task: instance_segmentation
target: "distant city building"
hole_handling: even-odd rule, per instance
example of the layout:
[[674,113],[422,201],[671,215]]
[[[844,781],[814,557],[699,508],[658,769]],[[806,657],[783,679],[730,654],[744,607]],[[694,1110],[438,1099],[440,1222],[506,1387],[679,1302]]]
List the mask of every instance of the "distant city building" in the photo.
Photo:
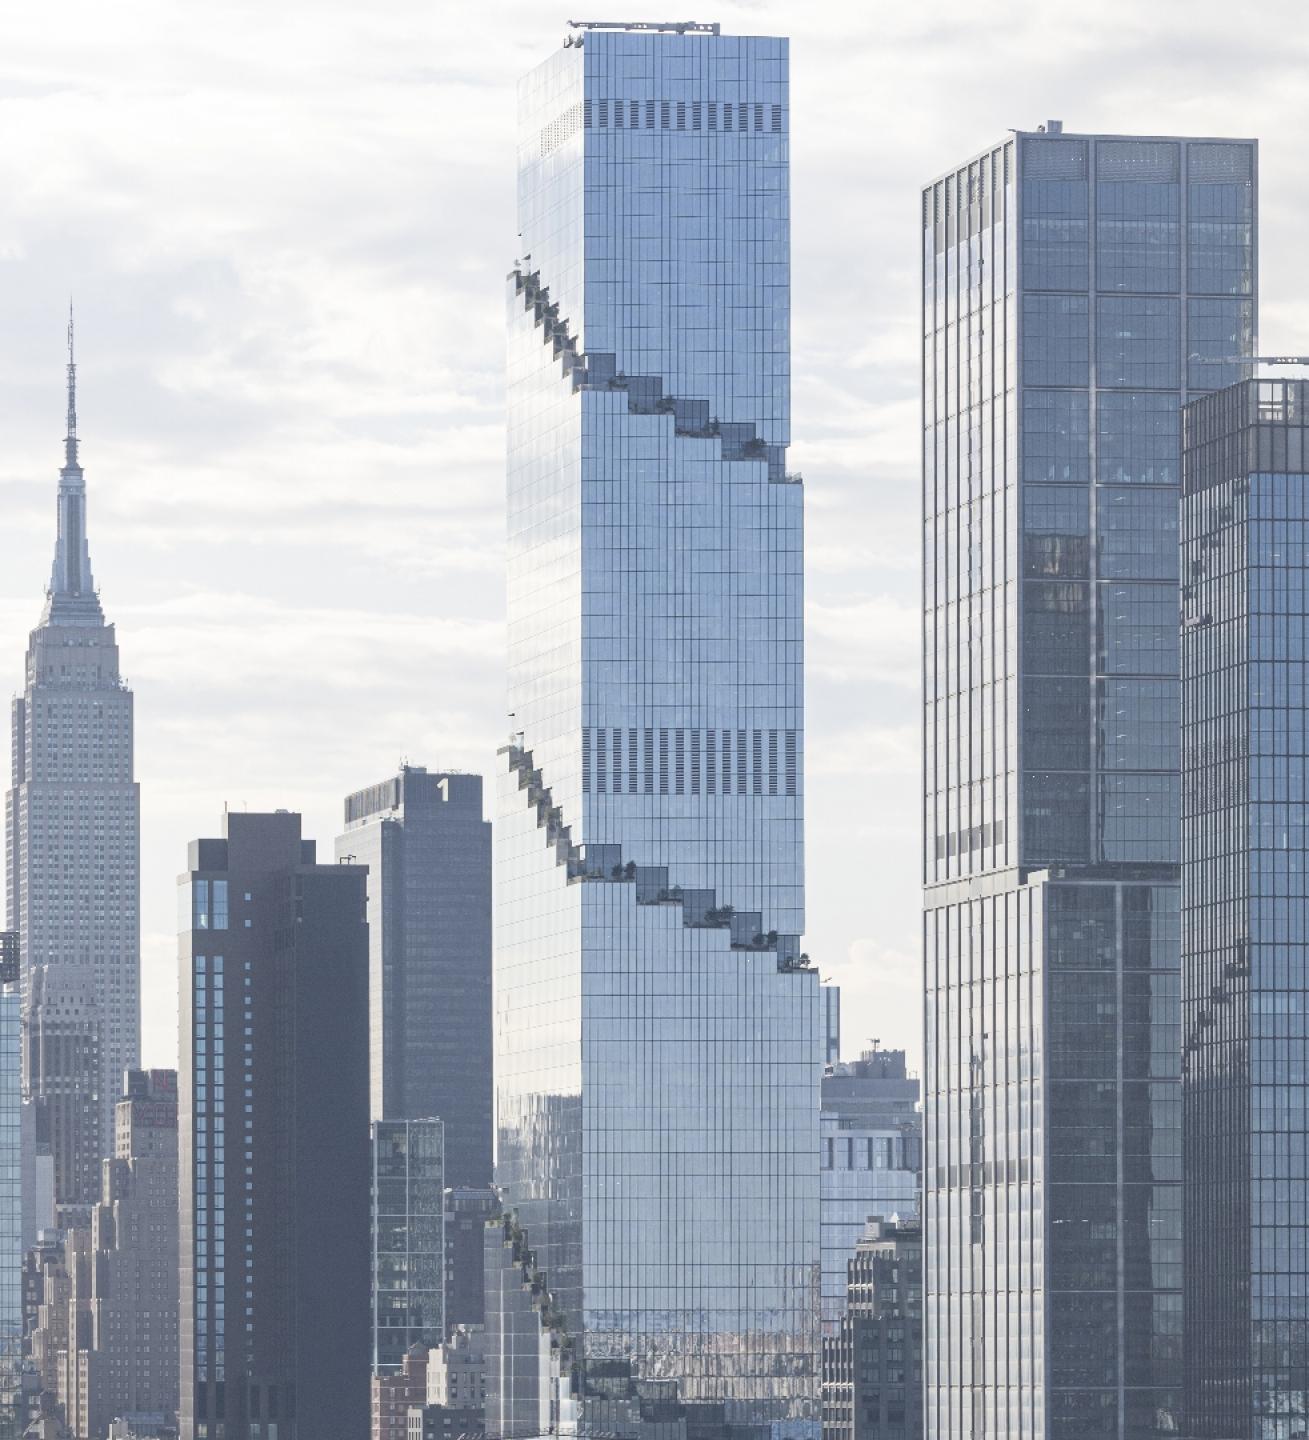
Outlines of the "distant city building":
[[432,1406],[441,1406],[451,1410],[482,1412],[487,1392],[485,1334],[480,1328],[461,1325],[455,1327],[448,1340],[440,1347],[432,1351],[429,1357],[426,1403]]
[[824,1334],[833,1330],[846,1309],[848,1263],[870,1217],[912,1219],[917,1216],[921,1175],[921,1124],[919,1080],[908,1076],[904,1050],[872,1050],[864,1053],[858,1061],[830,1065],[822,1080],[820,1127],[820,1210],[822,1241],[822,1317]]
[[[1309,705],[1303,682],[1309,625],[1309,381],[1252,379],[1191,403],[1185,412],[1182,524],[1182,961],[1186,1434],[1207,1440],[1303,1434],[1309,1424],[1309,1335],[1306,1330],[1309,1210],[1304,1171],[1309,1150],[1309,953],[1306,949]],[[1142,1146],[1136,1166],[1159,1164]]]
[[372,1366],[375,1377],[402,1370],[416,1344],[425,1351],[442,1343],[445,1335],[444,1281],[445,1277],[443,1151],[443,1125],[439,1119],[374,1120],[372,1127],[373,1183],[373,1331]]
[[20,1413],[20,1377],[24,1331],[25,1208],[24,1203],[24,1175],[30,1175],[29,1145],[25,1145],[25,1109],[22,1099],[22,1010],[19,977],[19,952],[15,937],[6,932],[0,933],[0,1437],[10,1433]]
[[102,1082],[103,1023],[97,997],[98,983],[90,965],[37,966],[27,977],[26,1057],[36,1142],[41,1152],[49,1155],[53,1180],[56,1223],[62,1228],[85,1228],[100,1193],[101,1156],[97,1150],[102,1138],[99,1086]]
[[458,1327],[481,1327],[485,1320],[485,1232],[487,1224],[499,1214],[499,1200],[492,1188],[447,1188],[445,1199],[445,1296],[446,1335],[449,1339]]
[[345,803],[345,832],[336,840],[336,854],[368,866],[371,1017],[370,1100],[372,1119],[418,1119],[437,1116],[444,1122],[446,1181],[456,1187],[487,1187],[492,1177],[491,826],[483,817],[483,784],[481,776],[404,766],[397,776],[349,796]]
[[[522,1423],[654,1436],[677,1407],[796,1440],[819,1431],[819,1091],[824,1051],[824,999],[804,951],[803,483],[790,469],[789,47],[785,38],[723,35],[716,24],[577,23],[563,46],[519,82],[517,227],[508,292],[508,744],[501,754],[496,827],[496,1178],[522,1250],[544,1278],[534,1321],[507,1266],[493,1270],[502,1319],[487,1314],[489,1383],[488,1434]],[[521,1372],[536,1347],[537,1381]]]
[[925,960],[924,1177],[926,1432],[933,1437],[1136,1437],[1184,1434],[1181,1365],[1180,811],[1178,621],[1180,406],[1239,377],[1255,335],[1257,145],[1249,140],[1065,133],[1060,122],[1008,133],[924,187],[916,214],[922,261]]
[[372,1380],[372,1415],[371,1440],[408,1440],[411,1411],[417,1411],[420,1422],[426,1399],[428,1348],[416,1343],[404,1353],[400,1368],[384,1373],[374,1373]]
[[37,1268],[35,1279],[39,1296],[35,1325],[28,1340],[28,1352],[33,1374],[42,1396],[41,1413],[56,1416],[68,1433],[72,1433],[78,1418],[86,1412],[88,1372],[80,1354],[90,1346],[92,1332],[91,1289],[92,1252],[90,1230],[76,1227],[43,1237],[34,1257]]
[[521,1227],[511,1212],[497,1224],[488,1226],[485,1233],[487,1322],[484,1333],[486,1387],[485,1422],[488,1437],[535,1437],[577,1428],[577,1406],[572,1372],[579,1356],[576,1338],[550,1296],[547,1281]]
[[67,1416],[75,1440],[100,1440],[114,1420],[141,1427],[175,1425],[178,1406],[179,1286],[177,1073],[171,1070],[129,1071],[117,1110],[116,1155],[103,1163],[103,1197],[91,1215],[90,1333],[76,1360],[85,1375],[84,1408]]
[[823,1338],[823,1440],[923,1440],[922,1400],[922,1235],[917,1221],[900,1222],[870,1221],[849,1262],[846,1312],[834,1332]]
[[[58,532],[52,576],[39,626],[30,635],[23,692],[13,703],[12,786],[6,797],[7,915],[20,936],[23,1003],[30,1010],[54,1003],[61,1013],[58,1023],[33,1019],[47,1041],[25,1055],[27,1092],[47,1104],[43,1118],[55,1158],[56,1203],[86,1212],[98,1197],[100,1160],[113,1151],[113,1113],[123,1072],[139,1065],[139,796],[133,768],[133,696],[120,675],[114,626],[106,623],[92,576],[87,537],[86,486],[78,456],[72,335],[70,322],[67,431],[58,495]],[[68,1006],[75,1003],[86,1034],[65,1033]]]
[[227,813],[222,838],[193,840],[182,880],[180,1130],[182,1251],[180,1428],[182,1440],[270,1440],[275,1428],[278,1440],[360,1440],[369,1427],[370,1181],[368,1114],[368,1007],[365,872],[358,866],[316,863],[314,842],[302,838],[299,814]]
[[456,1407],[430,1404],[420,1409],[410,1408],[408,1440],[476,1440],[485,1435],[485,1417],[481,1407]]

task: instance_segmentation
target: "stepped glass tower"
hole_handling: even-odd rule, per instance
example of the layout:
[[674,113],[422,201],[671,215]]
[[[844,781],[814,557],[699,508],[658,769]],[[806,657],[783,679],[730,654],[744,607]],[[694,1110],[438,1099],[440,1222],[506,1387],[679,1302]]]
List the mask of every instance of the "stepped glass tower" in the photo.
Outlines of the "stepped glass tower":
[[[24,1080],[56,1159],[56,1205],[81,1209],[99,1200],[101,1159],[114,1153],[114,1112],[124,1071],[139,1068],[139,794],[133,771],[133,695],[121,678],[114,626],[106,622],[92,576],[87,535],[86,486],[77,451],[75,369],[70,318],[65,459],[58,488],[58,535],[52,576],[40,622],[29,638],[24,691],[13,703],[12,786],[6,797],[7,901],[10,923],[20,934],[22,992],[30,1033],[54,1036],[76,1020],[78,1044],[26,1047]],[[58,1013],[41,1017],[31,1007],[56,1004]],[[98,1064],[88,1069],[86,1054],[97,1054]]]
[[1191,396],[1232,383],[1251,350],[1255,309],[1256,145],[1247,141],[1064,134],[1054,123],[1010,136],[929,185],[922,194],[925,796],[924,1355],[927,1434],[945,1439],[1071,1440],[1091,1435],[1136,1440],[1181,1432],[1182,1339],[1178,675],[1180,407]]
[[[789,432],[788,55],[784,39],[723,37],[716,26],[583,25],[519,86],[518,259],[509,280],[509,707],[514,716],[498,789],[495,989],[498,1166],[513,1257],[531,1280],[557,1388],[553,1397],[528,1378],[532,1401],[517,1418],[509,1379],[491,1405],[493,1431],[564,1422],[615,1429],[649,1420],[660,1402],[697,1408],[736,1435],[817,1433],[818,1117],[823,1034],[818,979],[803,955],[802,484],[785,467]],[[487,1314],[492,1387],[509,1374],[511,1318]]]

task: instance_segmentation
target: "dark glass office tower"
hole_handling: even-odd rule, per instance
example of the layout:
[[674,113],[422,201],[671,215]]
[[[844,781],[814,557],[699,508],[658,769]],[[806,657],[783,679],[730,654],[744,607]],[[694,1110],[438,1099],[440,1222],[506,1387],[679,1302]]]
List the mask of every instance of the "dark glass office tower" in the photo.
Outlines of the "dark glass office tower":
[[344,832],[336,841],[336,856],[368,865],[371,1017],[371,1109],[373,1120],[440,1118],[444,1124],[446,1184],[462,1187],[489,1187],[492,1176],[491,825],[483,817],[483,784],[481,776],[404,765],[399,774],[347,797]]
[[1177,1432],[1181,1381],[1178,540],[1181,405],[1190,395],[1232,382],[1240,367],[1210,362],[1251,353],[1255,297],[1255,144],[1243,141],[1065,135],[1054,122],[995,144],[923,191],[925,958],[926,1011],[924,1200],[926,1427],[937,1437],[1147,1437]]
[[1187,1435],[1217,1439],[1304,1435],[1309,1424],[1309,1079],[1308,873],[1309,700],[1304,684],[1309,608],[1309,381],[1250,380],[1187,407],[1182,514],[1183,1047]]
[[180,888],[180,999],[181,1349],[180,1429],[182,1440],[353,1440],[368,1433],[370,1352],[370,1157],[368,1111],[368,1011],[365,871],[359,866],[316,864],[314,842],[301,839],[301,816],[286,812],[225,815],[223,838],[193,840]]

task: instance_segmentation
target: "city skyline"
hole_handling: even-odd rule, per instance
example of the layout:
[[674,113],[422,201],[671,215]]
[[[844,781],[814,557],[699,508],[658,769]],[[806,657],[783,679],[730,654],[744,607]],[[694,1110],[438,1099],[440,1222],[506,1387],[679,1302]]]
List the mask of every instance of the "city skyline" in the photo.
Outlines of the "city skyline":
[[[174,1064],[171,882],[179,849],[221,804],[301,808],[311,833],[335,834],[340,793],[400,760],[488,773],[505,727],[500,670],[502,291],[512,79],[562,36],[564,17],[507,5],[489,13],[505,45],[480,46],[475,26],[439,27],[406,8],[358,33],[338,15],[309,25],[295,9],[252,22],[247,49],[210,16],[199,51],[168,25],[132,56],[82,6],[70,34],[35,16],[8,18],[0,97],[31,142],[0,159],[9,197],[0,293],[14,320],[0,343],[0,497],[8,520],[0,575],[0,647],[16,690],[22,646],[47,575],[50,464],[61,434],[62,311],[71,288],[78,301],[97,571],[138,697],[143,823],[144,1064]],[[1188,8],[1188,43],[1171,44],[1168,19],[1116,5],[1097,20],[1021,19],[1014,5],[951,35],[964,7],[945,7],[940,34],[907,17],[815,16],[793,6],[707,10],[729,30],[788,33],[795,37],[796,313],[796,465],[810,490],[809,953],[845,989],[848,1054],[874,1036],[919,1051],[917,913],[906,859],[917,841],[917,406],[911,300],[918,255],[901,219],[920,182],[991,134],[1061,116],[1070,128],[1259,134],[1264,178],[1301,207],[1286,77],[1298,62],[1299,32],[1269,56],[1258,88],[1225,83],[1234,40],[1217,7]],[[1301,350],[1308,319],[1289,278],[1296,215],[1280,215],[1263,248],[1263,346]],[[381,684],[403,664],[409,691],[381,715],[349,693],[359,679]],[[284,721],[305,702],[342,719],[293,749]],[[374,218],[325,230],[323,219],[361,196]],[[400,50],[441,56],[440,70],[397,69]],[[1138,84],[1150,43],[1170,47],[1147,89]],[[894,152],[873,142],[904,113],[914,118]],[[459,236],[439,220],[453,205],[469,217]],[[255,53],[295,57],[273,70]],[[270,120],[287,138],[262,145]]]

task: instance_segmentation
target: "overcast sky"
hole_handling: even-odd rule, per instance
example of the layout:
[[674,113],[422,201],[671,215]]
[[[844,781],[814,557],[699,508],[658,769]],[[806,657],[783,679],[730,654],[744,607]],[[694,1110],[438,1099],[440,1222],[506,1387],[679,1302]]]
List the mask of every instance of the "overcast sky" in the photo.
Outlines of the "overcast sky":
[[[175,1062],[175,884],[189,837],[217,833],[222,807],[296,808],[329,855],[344,793],[383,778],[399,761],[489,771],[503,734],[502,385],[504,275],[516,252],[512,207],[515,78],[561,42],[569,10],[516,0],[464,5],[326,0],[208,6],[133,0],[108,5],[50,0],[0,11],[0,671],[14,690],[49,572],[63,416],[63,311],[77,297],[81,415],[93,565],[137,701],[137,771],[142,784],[145,1061]],[[808,951],[845,993],[847,1055],[875,1037],[919,1055],[917,206],[919,184],[1004,134],[1057,116],[1069,130],[1255,135],[1262,141],[1262,349],[1309,350],[1309,288],[1300,277],[1309,212],[1304,160],[1309,37],[1301,4],[1151,3],[726,4],[666,13],[615,1],[596,18],[721,20],[726,30],[792,36],[794,416],[791,467],[806,474],[808,543]]]

